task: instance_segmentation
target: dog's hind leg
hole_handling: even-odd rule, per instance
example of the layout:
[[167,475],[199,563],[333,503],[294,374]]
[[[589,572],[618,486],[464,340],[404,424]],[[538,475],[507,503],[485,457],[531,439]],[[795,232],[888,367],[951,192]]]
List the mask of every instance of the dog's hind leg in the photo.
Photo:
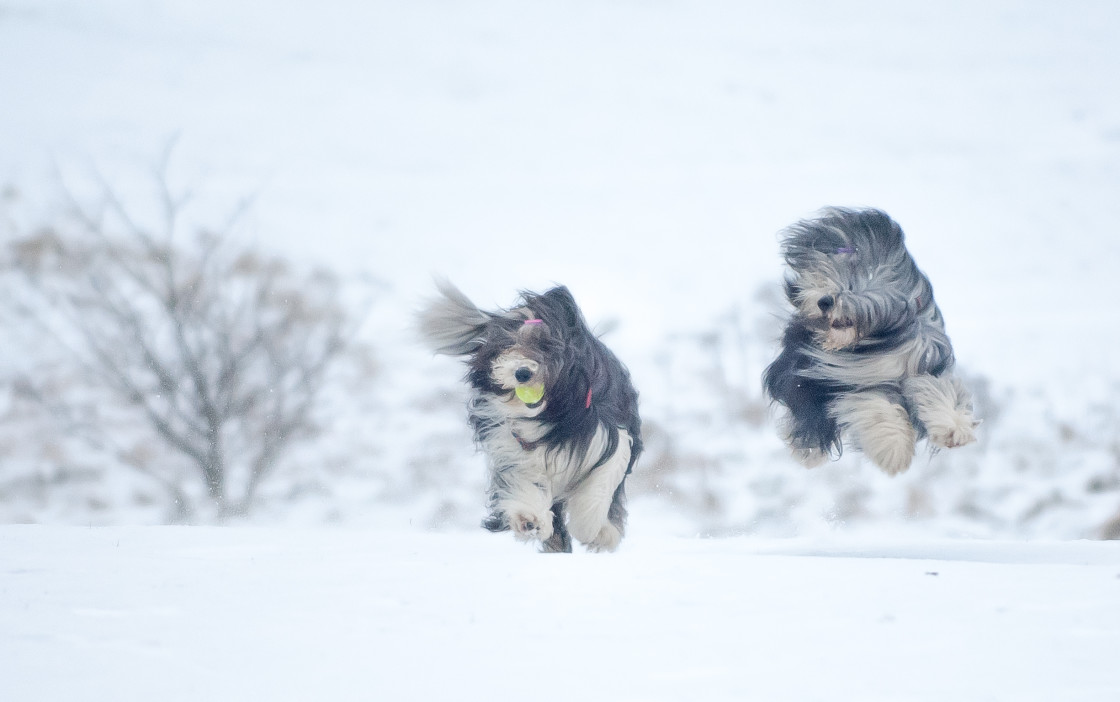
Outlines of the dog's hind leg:
[[831,401],[840,391],[827,383],[810,377],[806,374],[812,365],[812,357],[807,351],[811,332],[804,324],[795,320],[786,330],[783,341],[784,348],[779,357],[767,367],[763,377],[764,388],[771,398],[786,408],[785,416],[780,420],[780,433],[796,460],[808,467],[815,467],[828,459],[832,452],[840,450],[840,438],[836,418],[827,411]]
[[[569,528],[572,536],[593,551],[614,551],[622,540],[625,511],[620,502],[616,505],[616,498],[621,499],[621,486],[629,466],[632,441],[627,431],[620,431],[619,444],[615,453],[608,460],[588,474],[576,489],[569,500],[570,512]],[[612,511],[617,522],[611,519]]]
[[480,525],[485,529],[492,532],[497,532],[508,531],[510,527],[508,519],[505,514],[498,511],[493,511],[485,517]]
[[958,379],[947,373],[941,376],[921,375],[908,378],[903,381],[902,391],[916,418],[924,429],[931,444],[941,448],[955,448],[976,441],[975,430],[979,423],[973,416],[971,396]]
[[[806,424],[790,411],[780,424],[780,435],[789,448],[794,459],[807,468],[813,468],[822,464],[829,458],[831,447],[835,442],[834,438],[827,443],[816,427],[806,428]],[[833,420],[833,437],[837,434]]]
[[856,445],[877,465],[889,475],[895,475],[908,469],[913,458],[917,432],[911,422],[908,410],[901,404],[899,394],[878,390],[866,390],[842,395],[833,402],[830,409],[844,431],[851,435]]
[[553,532],[551,537],[542,542],[542,553],[570,553],[572,549],[571,538],[565,523],[565,514],[566,506],[563,501],[557,501],[552,504],[553,522]]

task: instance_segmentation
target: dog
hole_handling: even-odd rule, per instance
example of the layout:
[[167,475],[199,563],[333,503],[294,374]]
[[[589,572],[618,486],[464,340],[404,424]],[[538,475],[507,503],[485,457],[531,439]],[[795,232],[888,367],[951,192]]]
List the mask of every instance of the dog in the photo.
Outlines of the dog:
[[436,281],[440,295],[420,313],[420,332],[435,353],[463,357],[469,370],[465,379],[471,391],[467,412],[477,446],[486,455],[489,471],[488,512],[481,526],[495,532],[511,530],[520,541],[539,541],[543,552],[571,552],[573,537],[592,551],[615,551],[623,537],[627,515],[624,484],[642,450],[638,397],[627,369],[591,331],[569,290],[561,285],[541,294],[523,291],[518,306],[494,312],[480,310],[460,291],[447,281]]
[[798,461],[811,468],[842,452],[845,437],[890,476],[906,471],[913,460],[916,442],[925,437],[933,450],[969,445],[976,437],[971,395],[953,373],[954,353],[930,283],[906,250],[902,228],[884,212],[873,209],[826,208],[817,218],[798,222],[784,231],[781,246],[786,265],[785,294],[795,310],[786,323],[779,356],[764,370],[763,383],[767,395],[786,410],[780,421],[780,433]]

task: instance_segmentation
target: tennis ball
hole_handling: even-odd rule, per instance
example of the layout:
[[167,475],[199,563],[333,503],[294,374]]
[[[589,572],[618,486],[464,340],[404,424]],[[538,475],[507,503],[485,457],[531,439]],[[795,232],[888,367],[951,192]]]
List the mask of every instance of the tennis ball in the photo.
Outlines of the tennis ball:
[[532,405],[538,403],[543,398],[544,392],[544,388],[543,384],[528,386],[520,386],[515,389],[516,396],[523,402],[528,405]]

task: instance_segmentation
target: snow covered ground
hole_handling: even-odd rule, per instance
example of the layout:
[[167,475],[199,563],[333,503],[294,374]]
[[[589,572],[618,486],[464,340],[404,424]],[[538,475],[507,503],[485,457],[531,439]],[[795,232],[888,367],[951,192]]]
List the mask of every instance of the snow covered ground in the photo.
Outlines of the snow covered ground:
[[[1082,542],[1120,509],[1120,374],[1110,352],[1120,345],[1114,282],[1120,262],[1120,3],[1086,0],[901,3],[890,0],[469,2],[145,0],[0,0],[0,227],[32,226],[56,206],[60,184],[88,193],[94,171],[127,202],[143,209],[152,166],[173,139],[172,177],[216,217],[248,194],[255,203],[242,235],[271,251],[386,281],[364,330],[383,370],[366,414],[333,396],[324,441],[304,447],[274,482],[252,529],[0,527],[0,700],[438,699],[1102,701],[1120,699],[1120,555],[1115,544]],[[901,221],[916,259],[933,281],[963,371],[977,383],[986,420],[980,445],[918,459],[909,474],[891,481],[850,453],[839,463],[805,472],[787,457],[766,416],[757,376],[774,351],[773,292],[780,275],[777,230],[825,205],[878,205]],[[407,324],[433,273],[450,277],[483,306],[510,304],[518,289],[567,283],[593,322],[617,325],[606,339],[633,371],[651,436],[635,477],[630,535],[614,556],[540,557],[507,537],[476,533],[482,468],[463,425],[457,365],[416,347]],[[117,525],[158,522],[167,512],[143,476],[20,453],[44,433],[0,395],[0,521]]]
[[[0,526],[0,700],[605,700],[1112,701],[1120,698],[1120,551],[1117,544],[1054,540],[1090,536],[1120,507],[1120,375],[1106,350],[1120,346],[1114,288],[1120,257],[1120,4],[1108,2],[709,1],[231,2],[224,0],[0,0],[0,223],[31,223],[54,206],[60,182],[82,192],[93,171],[139,208],[150,185],[146,174],[174,137],[173,177],[216,211],[249,194],[256,197],[246,236],[267,248],[388,283],[366,329],[384,369],[372,419],[339,410],[329,446],[309,446],[255,518],[262,523],[368,525],[371,529]],[[788,460],[759,406],[757,374],[773,352],[772,309],[758,291],[779,280],[776,231],[826,204],[875,205],[897,217],[936,289],[963,369],[986,387],[987,436],[980,446],[918,460],[909,475],[890,481],[852,456],[811,473]],[[618,323],[608,340],[633,370],[653,436],[636,478],[630,533],[618,554],[541,557],[506,536],[459,530],[478,521],[480,470],[462,423],[454,363],[432,360],[410,340],[407,321],[434,274],[448,275],[485,306],[512,303],[516,289],[569,284],[592,321]],[[158,521],[160,510],[136,475],[63,486],[49,464],[21,463],[22,424],[0,460],[1,484],[40,486],[0,496],[2,520],[115,524]],[[943,540],[944,534],[1036,540]]]
[[221,529],[194,527],[104,528],[0,526],[0,691],[5,702],[54,700],[159,701],[325,700],[592,700],[619,701],[696,700],[954,702],[1112,702],[1120,696],[1120,544],[1113,542],[991,542],[861,539],[790,540],[633,538],[615,555],[540,556],[504,535],[395,533],[346,530]]

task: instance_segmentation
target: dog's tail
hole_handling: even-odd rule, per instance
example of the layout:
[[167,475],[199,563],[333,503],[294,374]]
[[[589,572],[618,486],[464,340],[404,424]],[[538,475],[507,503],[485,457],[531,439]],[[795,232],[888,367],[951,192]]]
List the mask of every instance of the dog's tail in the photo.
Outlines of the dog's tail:
[[431,300],[419,313],[419,333],[435,353],[449,355],[466,355],[471,353],[483,343],[482,333],[490,317],[476,306],[457,288],[446,279],[437,279],[436,284],[441,296]]

